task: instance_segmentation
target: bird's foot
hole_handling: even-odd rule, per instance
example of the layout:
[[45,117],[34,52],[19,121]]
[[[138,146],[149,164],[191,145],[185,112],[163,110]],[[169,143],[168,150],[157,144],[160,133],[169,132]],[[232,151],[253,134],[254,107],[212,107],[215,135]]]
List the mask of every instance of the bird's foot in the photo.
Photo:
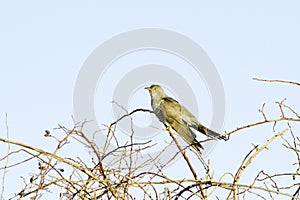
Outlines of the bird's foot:
[[166,129],[169,133],[171,131],[171,127],[170,126],[166,126]]

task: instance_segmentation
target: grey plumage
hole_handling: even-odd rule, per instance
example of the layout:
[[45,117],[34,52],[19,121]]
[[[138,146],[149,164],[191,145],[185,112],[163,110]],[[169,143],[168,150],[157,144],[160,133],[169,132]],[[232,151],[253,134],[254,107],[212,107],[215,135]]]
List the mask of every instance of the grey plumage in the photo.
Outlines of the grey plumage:
[[226,138],[202,125],[197,119],[189,110],[172,98],[166,95],[163,89],[158,85],[151,85],[150,87],[146,87],[150,94],[151,98],[151,105],[155,114],[162,123],[167,127],[168,125],[172,127],[183,139],[186,142],[190,145],[200,153],[201,153],[202,145],[196,140],[196,136],[191,128],[192,128],[210,137],[214,138],[223,139],[225,140]]

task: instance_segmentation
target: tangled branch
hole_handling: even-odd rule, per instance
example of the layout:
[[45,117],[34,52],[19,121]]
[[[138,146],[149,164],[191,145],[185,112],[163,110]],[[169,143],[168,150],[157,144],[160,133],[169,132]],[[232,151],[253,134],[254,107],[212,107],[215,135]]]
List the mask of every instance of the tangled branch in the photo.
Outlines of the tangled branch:
[[[125,118],[131,118],[134,113],[141,112],[153,112],[146,109],[136,109],[127,113],[109,125],[105,127],[106,135],[106,140],[103,147],[97,146],[94,140],[88,137],[84,131],[85,122],[75,124],[71,129],[60,125],[55,129],[57,133],[53,133],[48,130],[45,131],[45,140],[55,139],[52,152],[20,142],[9,140],[8,122],[6,120],[6,136],[1,136],[0,140],[3,144],[2,150],[6,146],[7,151],[0,159],[0,170],[2,176],[1,199],[4,199],[8,169],[12,171],[29,163],[34,167],[24,173],[19,181],[23,185],[22,189],[10,195],[8,199],[20,199],[25,198],[40,199],[48,193],[58,190],[57,198],[62,199],[136,199],[137,195],[141,199],[188,199],[195,197],[202,199],[210,199],[214,197],[218,199],[238,199],[250,196],[262,199],[274,199],[274,195],[295,200],[299,199],[300,187],[299,181],[300,163],[300,140],[294,130],[300,121],[300,117],[296,110],[286,104],[286,99],[275,102],[280,112],[280,117],[270,117],[264,112],[265,104],[259,109],[262,120],[244,125],[224,133],[229,139],[236,136],[243,130],[262,126],[266,124],[273,124],[272,135],[263,145],[253,145],[235,171],[229,171],[217,177],[214,173],[215,169],[210,166],[209,162],[202,158],[196,159],[190,153],[191,147],[182,147],[171,130],[166,130],[173,141],[154,156],[149,155],[148,151],[155,147],[151,140],[144,142],[135,142],[133,129],[128,141],[120,141],[116,134],[118,123]],[[284,149],[295,158],[292,171],[282,171],[272,174],[263,169],[257,172],[247,184],[241,182],[246,170],[254,163],[256,158],[274,141],[281,142]],[[175,178],[169,175],[166,171],[167,166],[178,158],[184,158],[179,161],[185,162],[190,173],[190,177]],[[82,146],[88,150],[89,157],[74,156],[64,157],[64,149],[73,145]],[[174,142],[178,150],[167,160],[162,160],[161,156]],[[285,83],[299,86],[299,83],[287,81],[259,79],[253,79],[259,81]],[[275,133],[275,126],[280,123],[285,124],[287,127]],[[221,189],[223,196],[215,192]],[[281,181],[287,179],[293,180],[289,182]],[[16,161],[15,157],[22,158]],[[196,165],[204,168],[195,168]],[[114,144],[115,148],[109,148]],[[291,121],[296,124],[291,125]]]

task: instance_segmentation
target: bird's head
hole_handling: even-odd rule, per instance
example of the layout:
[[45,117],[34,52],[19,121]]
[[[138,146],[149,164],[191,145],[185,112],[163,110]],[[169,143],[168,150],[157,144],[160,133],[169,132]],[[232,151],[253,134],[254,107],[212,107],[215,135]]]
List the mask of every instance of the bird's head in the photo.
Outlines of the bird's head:
[[158,85],[152,85],[149,87],[145,87],[145,90],[146,88],[149,92],[151,96],[163,97],[167,96],[166,95],[162,87]]

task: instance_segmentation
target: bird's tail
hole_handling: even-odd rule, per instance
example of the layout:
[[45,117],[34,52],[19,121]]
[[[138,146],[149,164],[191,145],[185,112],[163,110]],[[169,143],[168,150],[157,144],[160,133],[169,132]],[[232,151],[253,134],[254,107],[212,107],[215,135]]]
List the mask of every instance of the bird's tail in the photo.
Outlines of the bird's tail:
[[195,139],[193,144],[191,145],[195,150],[201,154],[201,150],[205,149],[204,148],[200,143],[200,142]]
[[225,136],[221,135],[218,133],[207,128],[202,125],[199,125],[198,127],[198,131],[203,133],[208,136],[213,138],[227,140],[227,138]]
[[188,126],[180,124],[178,127],[176,121],[173,123],[173,129],[184,139],[186,143],[190,145],[196,150],[197,156],[202,163],[206,171],[208,171],[209,168],[202,156],[202,152],[201,151],[205,148],[199,143],[201,142],[197,141],[196,136],[194,133]]

